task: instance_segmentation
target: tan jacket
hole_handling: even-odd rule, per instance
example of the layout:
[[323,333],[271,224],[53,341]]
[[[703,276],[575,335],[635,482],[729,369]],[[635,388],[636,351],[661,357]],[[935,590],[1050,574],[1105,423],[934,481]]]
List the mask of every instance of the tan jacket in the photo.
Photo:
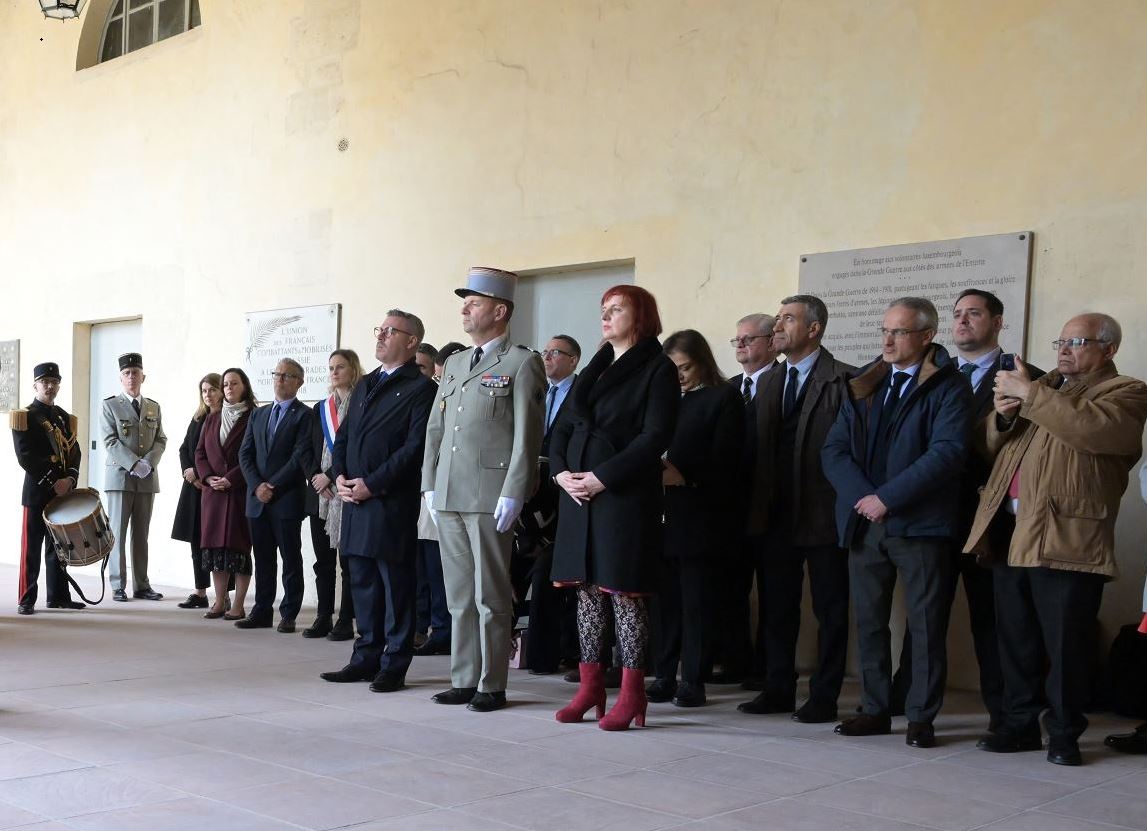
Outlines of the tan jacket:
[[1014,422],[1004,430],[994,415],[985,419],[987,452],[994,462],[990,477],[981,492],[979,504],[964,551],[982,556],[1003,556],[990,550],[988,527],[1005,499],[1015,470],[1020,469],[1018,513],[1006,561],[1013,567],[1044,567],[1117,576],[1114,548],[1114,531],[1121,498],[1128,484],[1128,474],[1141,455],[1141,439],[1147,414],[1147,385],[1136,379],[1119,375],[1113,364],[1056,388],[1064,377],[1056,370],[1035,381]]

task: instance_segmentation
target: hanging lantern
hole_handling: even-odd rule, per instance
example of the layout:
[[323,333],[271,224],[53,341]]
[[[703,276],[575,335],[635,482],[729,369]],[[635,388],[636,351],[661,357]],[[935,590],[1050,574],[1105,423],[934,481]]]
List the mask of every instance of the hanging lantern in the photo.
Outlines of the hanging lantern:
[[81,15],[82,8],[86,0],[39,0],[42,11],[45,17],[57,19],[68,19],[77,18]]

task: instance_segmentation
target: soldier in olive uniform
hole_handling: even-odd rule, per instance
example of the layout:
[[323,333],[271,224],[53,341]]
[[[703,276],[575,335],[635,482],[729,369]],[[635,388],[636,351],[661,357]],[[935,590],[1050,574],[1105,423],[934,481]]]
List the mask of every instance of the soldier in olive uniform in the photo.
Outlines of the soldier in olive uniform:
[[125,541],[129,524],[131,528],[133,595],[137,599],[160,600],[164,596],[151,588],[147,575],[148,555],[148,535],[154,496],[160,490],[155,470],[166,446],[159,404],[141,395],[140,388],[145,379],[141,354],[128,352],[118,358],[123,392],[102,401],[101,426],[107,453],[105,487],[109,519],[116,539],[109,560],[109,574],[115,601],[127,602]]
[[480,267],[470,269],[467,287],[455,291],[463,299],[463,327],[476,346],[451,356],[444,367],[436,402],[428,422],[421,488],[438,526],[447,599],[452,619],[451,689],[433,697],[438,704],[466,704],[473,711],[486,712],[504,707],[512,624],[510,562],[514,523],[535,487],[538,455],[543,435],[545,378],[541,357],[524,346],[512,346],[507,333],[517,276],[509,272]]
[[65,570],[49,540],[45,546],[46,530],[42,515],[44,507],[54,498],[72,490],[77,484],[81,453],[76,437],[76,419],[54,403],[60,387],[61,377],[57,363],[42,363],[34,367],[35,400],[25,410],[14,410],[9,414],[17,461],[26,473],[21,501],[24,507],[18,609],[20,615],[32,615],[37,598],[41,551],[43,551],[46,576],[48,608],[82,609],[86,605],[71,599]]

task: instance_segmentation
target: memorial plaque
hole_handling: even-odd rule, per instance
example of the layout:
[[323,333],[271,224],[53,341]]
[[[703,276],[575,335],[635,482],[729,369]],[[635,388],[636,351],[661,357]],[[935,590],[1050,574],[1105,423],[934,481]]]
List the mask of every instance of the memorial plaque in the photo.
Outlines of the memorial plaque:
[[0,412],[7,412],[20,408],[19,397],[19,339],[18,340],[0,341]]
[[298,394],[299,400],[314,401],[327,395],[328,385],[328,355],[338,347],[340,332],[341,304],[326,305],[273,310],[246,313],[245,369],[250,378],[255,394],[261,403],[274,401],[271,373],[281,358],[293,358],[305,368],[305,382]]
[[839,359],[861,367],[880,355],[882,343],[878,332],[886,306],[895,298],[908,295],[924,297],[934,302],[940,314],[940,328],[935,339],[955,352],[950,340],[952,307],[961,291],[976,287],[992,292],[1005,304],[1005,324],[999,340],[1004,351],[1026,355],[1026,329],[1032,245],[1032,231],[804,255],[799,269],[799,292],[819,296],[827,305],[830,317],[823,344]]

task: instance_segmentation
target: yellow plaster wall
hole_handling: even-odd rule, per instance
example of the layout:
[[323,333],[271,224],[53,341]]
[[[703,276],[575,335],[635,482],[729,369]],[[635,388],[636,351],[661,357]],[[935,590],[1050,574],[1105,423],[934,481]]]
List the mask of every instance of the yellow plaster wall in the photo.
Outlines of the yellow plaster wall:
[[[41,358],[73,361],[72,323],[142,315],[149,395],[164,404],[170,435],[179,436],[193,405],[195,378],[240,360],[244,311],[342,301],[344,344],[368,354],[379,312],[396,304],[424,315],[432,343],[461,335],[450,291],[471,263],[530,269],[633,258],[638,282],[659,295],[668,327],[694,326],[721,344],[743,313],[773,308],[795,286],[800,253],[1027,229],[1036,231],[1030,341],[1035,361],[1051,364],[1050,341],[1066,317],[1085,308],[1114,312],[1128,333],[1119,363],[1124,372],[1147,376],[1142,282],[1147,185],[1144,33],[1147,7],[1137,0],[966,0],[954,4],[925,0],[602,0],[201,0],[203,27],[106,64],[76,71],[81,24],[44,21],[30,0],[0,1],[0,270],[6,291],[0,310],[0,339],[20,338],[24,378]],[[1135,616],[1143,573],[1142,538],[1147,509],[1130,495],[1121,521],[1123,580],[1109,587],[1103,615],[1108,626]],[[17,539],[19,477],[11,456],[0,462],[0,539]],[[166,494],[157,504],[153,541],[165,539],[179,478],[173,449],[161,470]],[[154,547],[158,581],[186,582],[184,548]],[[84,17],[98,16],[107,2],[93,0]],[[15,544],[0,548],[0,559],[15,561]],[[62,402],[83,411],[66,386]]]

